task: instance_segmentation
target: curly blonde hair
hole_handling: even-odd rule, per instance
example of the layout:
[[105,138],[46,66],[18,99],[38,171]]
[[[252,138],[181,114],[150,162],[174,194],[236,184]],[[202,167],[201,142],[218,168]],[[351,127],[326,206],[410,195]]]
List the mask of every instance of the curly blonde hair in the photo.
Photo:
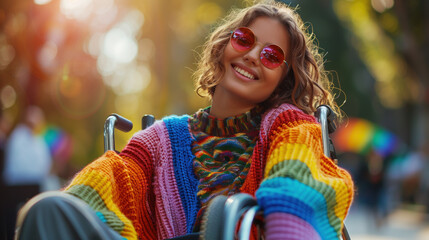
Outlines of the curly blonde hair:
[[327,104],[336,112],[337,116],[342,116],[338,106],[335,102],[331,91],[333,85],[329,78],[327,73],[324,68],[324,61],[315,42],[314,35],[307,32],[307,30],[300,16],[290,7],[284,4],[272,1],[266,1],[243,9],[236,9],[232,11],[225,17],[211,34],[205,44],[195,73],[196,81],[196,91],[198,95],[212,97],[217,85],[221,80],[225,72],[225,68],[222,63],[225,48],[229,42],[231,31],[243,26],[249,26],[256,18],[265,16],[275,19],[282,23],[289,34],[289,50],[286,57],[289,66],[285,76],[269,98],[259,105],[265,110],[278,106],[283,103],[288,103],[293,104],[308,114],[313,114],[318,106],[322,104]]

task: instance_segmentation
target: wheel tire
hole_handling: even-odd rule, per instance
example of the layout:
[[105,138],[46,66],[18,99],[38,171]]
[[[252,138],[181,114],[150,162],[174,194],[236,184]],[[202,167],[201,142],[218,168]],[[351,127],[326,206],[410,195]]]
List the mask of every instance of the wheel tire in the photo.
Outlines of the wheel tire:
[[207,208],[206,212],[204,214],[201,225],[200,238],[202,240],[220,240],[223,238],[224,218],[224,208],[227,197],[222,195],[219,195],[213,199]]

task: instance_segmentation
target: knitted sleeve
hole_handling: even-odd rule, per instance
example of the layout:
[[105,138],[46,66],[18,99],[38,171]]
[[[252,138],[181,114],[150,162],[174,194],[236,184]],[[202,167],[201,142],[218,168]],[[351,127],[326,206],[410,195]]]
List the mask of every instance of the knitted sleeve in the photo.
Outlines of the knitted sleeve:
[[[148,129],[148,131],[137,133],[130,141],[119,156],[115,151],[109,151],[87,166],[76,175],[70,184],[64,191],[80,198],[86,202],[96,213],[102,221],[108,224],[111,228],[119,233],[127,239],[156,239],[156,230],[153,223],[154,221],[152,213],[154,204],[151,198],[153,189],[151,183],[153,168],[153,164],[151,160],[151,143],[154,139],[150,139],[152,129]],[[146,136],[146,141],[142,141],[142,136]]]
[[269,145],[264,173],[264,179],[256,193],[256,197],[259,204],[263,208],[266,221],[266,239],[339,239],[343,227],[343,223],[353,198],[353,183],[349,174],[344,170],[335,165],[332,161],[323,154],[320,126],[314,118],[297,109],[287,109],[279,114],[272,123],[267,138]]

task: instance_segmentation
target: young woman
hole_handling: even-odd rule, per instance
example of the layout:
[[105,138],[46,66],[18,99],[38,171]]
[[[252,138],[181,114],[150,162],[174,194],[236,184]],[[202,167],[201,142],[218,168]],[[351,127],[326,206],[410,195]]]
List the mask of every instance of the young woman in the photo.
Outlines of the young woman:
[[[254,195],[264,211],[265,221],[265,238],[270,239],[339,239],[343,223],[353,198],[353,184],[349,174],[337,166],[323,154],[320,126],[312,115],[319,104],[327,104],[338,110],[329,91],[330,84],[323,71],[323,61],[304,29],[300,17],[286,5],[270,2],[232,12],[212,34],[206,44],[196,73],[198,93],[206,93],[211,99],[211,106],[200,110],[191,116],[170,116],[158,121],[148,129],[136,133],[120,154],[110,151],[83,169],[61,193],[49,193],[32,200],[23,210],[20,219],[24,222],[20,234],[33,237],[56,228],[63,240],[65,236],[83,236],[78,234],[109,234],[101,238],[124,237],[128,239],[164,239],[183,235],[198,230],[203,212],[214,197],[242,192]],[[31,224],[41,213],[52,216],[45,223]],[[80,205],[92,209],[82,211]],[[72,199],[81,199],[77,205]],[[77,221],[66,220],[72,218]]]

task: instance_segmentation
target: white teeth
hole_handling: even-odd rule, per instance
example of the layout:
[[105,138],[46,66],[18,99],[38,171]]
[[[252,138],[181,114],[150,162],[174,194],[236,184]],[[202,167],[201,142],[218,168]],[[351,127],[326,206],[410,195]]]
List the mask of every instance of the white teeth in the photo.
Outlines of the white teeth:
[[252,74],[236,66],[234,66],[234,69],[242,75],[246,77],[251,79],[255,79],[255,76]]

